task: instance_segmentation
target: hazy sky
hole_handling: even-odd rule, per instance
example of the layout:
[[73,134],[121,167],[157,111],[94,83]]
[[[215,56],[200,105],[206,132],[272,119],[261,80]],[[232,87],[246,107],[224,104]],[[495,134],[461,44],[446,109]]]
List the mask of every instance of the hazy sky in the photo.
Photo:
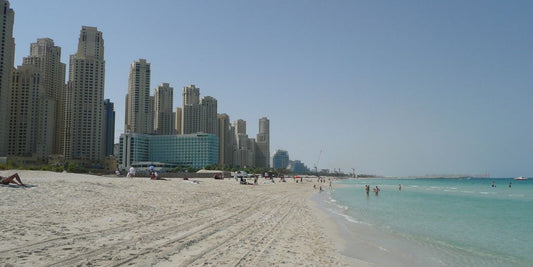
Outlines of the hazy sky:
[[62,49],[62,61],[68,65],[69,55],[75,53],[81,25],[99,27],[105,41],[106,77],[105,96],[115,103],[117,137],[123,132],[125,99],[130,62],[140,58],[146,58],[152,69],[152,89],[165,81],[174,87],[174,107],[181,106],[181,89],[192,83],[200,88],[201,97],[209,95],[218,99],[218,112],[229,114],[231,121],[244,118],[250,138],[258,133],[258,118],[270,118],[271,154],[277,149],[289,150],[290,159],[299,159],[312,169],[322,152],[317,168],[340,168],[345,171],[385,175],[472,174],[488,172],[494,177],[533,176],[533,1],[374,1],[270,0],[252,1],[104,0],[79,1],[69,0],[10,0],[15,16],[16,65],[29,53],[29,44],[43,37],[52,38]]

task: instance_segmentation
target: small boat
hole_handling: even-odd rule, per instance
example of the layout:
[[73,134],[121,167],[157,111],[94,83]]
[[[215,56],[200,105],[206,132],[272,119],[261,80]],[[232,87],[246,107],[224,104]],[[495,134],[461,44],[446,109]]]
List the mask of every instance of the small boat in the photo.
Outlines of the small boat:
[[518,177],[513,180],[526,180],[529,178],[522,176]]

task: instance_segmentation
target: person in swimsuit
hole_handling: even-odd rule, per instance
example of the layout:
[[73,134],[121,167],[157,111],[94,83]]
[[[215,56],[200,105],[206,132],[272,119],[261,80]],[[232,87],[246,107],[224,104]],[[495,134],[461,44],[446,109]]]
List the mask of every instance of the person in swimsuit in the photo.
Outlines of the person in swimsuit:
[[20,186],[25,186],[21,181],[20,176],[17,174],[19,173],[16,173],[10,176],[6,177],[4,177],[0,176],[0,184],[8,185],[11,183],[16,184]]

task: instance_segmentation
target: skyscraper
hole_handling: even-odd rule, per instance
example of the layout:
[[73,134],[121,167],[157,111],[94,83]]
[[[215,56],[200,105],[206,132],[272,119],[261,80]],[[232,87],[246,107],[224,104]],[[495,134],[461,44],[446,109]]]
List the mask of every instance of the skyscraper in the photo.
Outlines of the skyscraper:
[[176,107],[175,118],[175,129],[177,134],[182,134],[182,108],[178,107],[177,109]]
[[231,166],[233,163],[233,142],[234,138],[233,136],[232,129],[229,116],[226,114],[218,114],[218,131],[217,135],[219,138],[219,165],[226,166]]
[[264,117],[259,120],[259,131],[257,135],[256,143],[257,147],[255,155],[255,167],[262,167],[266,168],[269,167],[270,151],[269,146],[270,148],[269,135],[269,122],[268,118]]
[[154,130],[156,134],[163,135],[168,135],[175,134],[175,122],[173,109],[173,89],[168,83],[164,83],[155,88],[154,97]]
[[128,93],[126,97],[125,128],[125,132],[148,134],[153,133],[153,115],[150,109],[150,88],[151,68],[150,64],[144,59],[140,59],[131,63],[128,82]]
[[200,105],[200,124],[199,131],[204,133],[217,134],[217,126],[218,122],[217,115],[217,100],[211,96],[207,96],[202,99]]
[[69,75],[69,81],[67,87],[67,104],[65,143],[65,157],[68,159],[77,159],[93,161],[101,161],[104,157],[104,144],[103,140],[104,136],[104,87],[105,75],[104,42],[101,32],[95,27],[82,26],[80,33],[77,53],[70,56]]
[[43,88],[42,96],[50,99],[54,102],[50,102],[53,106],[49,107],[54,109],[55,116],[46,118],[54,129],[48,137],[52,145],[52,150],[49,154],[63,154],[65,113],[65,79],[66,65],[60,62],[61,58],[61,48],[55,45],[53,40],[48,38],[39,38],[36,43],[32,43],[30,49],[30,56],[23,58],[23,65],[32,65],[38,68],[40,72],[40,82]]
[[115,118],[114,103],[108,99],[104,99],[104,120],[105,124],[104,135],[104,145],[105,149],[104,156],[114,155],[114,146],[115,124]]
[[[11,86],[10,119],[7,129],[9,129],[7,154],[11,156],[17,156],[30,157],[37,152],[38,146],[43,145],[43,138],[52,133],[41,128],[49,123],[41,123],[42,118],[45,120],[54,118],[53,113],[44,115],[40,112],[42,108],[49,106],[50,99],[44,96],[41,74],[40,70],[36,67],[31,65],[23,65],[13,71],[13,81]],[[51,141],[48,147],[51,153]],[[45,112],[50,110],[46,108]]]
[[14,65],[14,51],[15,47],[13,35],[14,12],[10,7],[9,1],[5,0],[0,0],[0,4],[2,5],[2,11],[0,19],[0,28],[1,30],[0,35],[0,110],[0,134],[0,156],[4,156],[7,154],[8,136],[8,130],[9,114],[10,90],[11,76]]
[[234,122],[235,132],[236,135],[241,134],[246,134],[246,121],[240,119]]
[[183,103],[182,108],[182,134],[190,134],[199,132],[200,120],[200,101],[199,97],[200,93],[199,88],[195,87],[195,85],[189,85],[191,86],[184,87],[182,91],[182,99]]

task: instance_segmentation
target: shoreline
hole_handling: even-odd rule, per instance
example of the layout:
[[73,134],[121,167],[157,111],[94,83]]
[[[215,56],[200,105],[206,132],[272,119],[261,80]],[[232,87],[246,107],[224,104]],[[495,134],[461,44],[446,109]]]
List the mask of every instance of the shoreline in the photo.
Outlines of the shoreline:
[[78,265],[108,266],[114,265],[187,266],[226,266],[230,265],[261,266],[353,266],[334,249],[335,242],[330,239],[317,214],[310,199],[316,193],[310,178],[298,184],[289,179],[286,183],[269,184],[260,179],[259,185],[240,185],[234,180],[197,179],[198,184],[180,179],[170,179],[166,181],[156,181],[145,178],[134,179],[42,171],[0,170],[0,175],[4,176],[18,172],[23,182],[30,187],[0,186],[0,201],[6,205],[0,206],[2,214],[1,222],[12,230],[0,232],[0,261],[7,266]]
[[424,244],[384,231],[372,225],[357,221],[353,218],[344,215],[342,209],[330,202],[328,192],[323,192],[322,196],[318,194],[312,198],[319,215],[325,216],[324,220],[328,226],[324,230],[331,240],[335,240],[335,247],[338,253],[344,258],[346,262],[351,262],[350,266],[397,266],[401,267],[422,266],[447,266],[447,264],[441,260],[441,255],[433,248],[424,247]]

